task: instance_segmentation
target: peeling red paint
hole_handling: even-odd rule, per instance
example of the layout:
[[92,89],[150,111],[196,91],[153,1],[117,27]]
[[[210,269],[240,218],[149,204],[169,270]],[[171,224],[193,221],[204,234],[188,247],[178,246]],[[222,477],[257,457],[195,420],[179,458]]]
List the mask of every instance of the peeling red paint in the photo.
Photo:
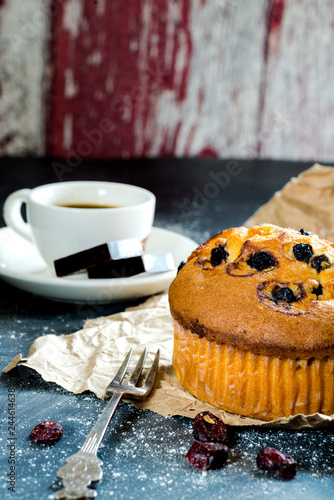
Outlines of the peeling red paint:
[[164,132],[162,144],[159,153],[159,155],[163,157],[166,156],[174,156],[175,154],[176,147],[179,134],[181,127],[181,122],[178,122],[174,130],[173,131],[169,130],[165,130]]
[[183,156],[187,157],[188,155],[189,157],[191,149],[193,142],[193,141],[197,128],[197,126],[193,125],[190,129],[185,145],[184,151],[183,152]]
[[10,133],[8,133],[8,134],[1,138],[0,143],[0,150],[4,150],[13,140],[15,138],[14,134]]
[[264,40],[263,55],[264,63],[262,84],[261,82],[259,96],[258,117],[257,124],[258,122],[257,139],[256,143],[254,146],[255,155],[259,157],[261,156],[262,144],[262,140],[261,138],[263,134],[262,127],[262,121],[264,112],[266,105],[266,101],[267,73],[268,69],[269,55],[274,53],[279,49],[280,31],[282,25],[285,6],[285,0],[271,0],[267,14],[267,19],[266,32]]
[[46,107],[46,121],[45,125],[46,135],[46,150],[47,154],[61,156],[65,153],[60,146],[62,143],[62,132],[63,126],[64,104],[63,96],[64,92],[64,71],[60,70],[58,61],[60,57],[63,57],[68,45],[68,36],[61,32],[61,22],[63,6],[56,5],[57,9],[53,7],[53,3],[57,3],[52,1],[52,9],[54,9],[54,14],[53,21],[50,26],[50,42],[48,47],[49,55],[49,65],[51,77],[48,83]]
[[278,30],[281,26],[282,21],[285,7],[285,0],[274,0],[271,7],[269,15],[269,20],[268,24],[269,28],[269,31],[276,30]]
[[205,157],[218,158],[219,155],[218,154],[216,150],[210,145],[205,146],[207,147],[202,148],[200,152],[199,151],[199,156]]
[[269,48],[271,36],[274,32],[277,36],[281,27],[283,19],[285,6],[285,0],[272,0],[269,7],[267,17],[267,26],[265,38],[264,43],[264,59],[265,63],[267,63],[270,47]]
[[[171,44],[173,49],[171,54],[166,54],[168,36],[166,33],[166,24],[168,12],[168,0],[160,0],[160,2],[156,2],[156,10],[152,13],[152,17],[150,21],[150,36],[148,40],[147,51],[147,60],[145,69],[152,80],[156,83],[158,82],[165,89],[170,89],[175,91],[176,99],[181,102],[185,97],[187,88],[192,50],[192,43],[190,31],[190,18],[191,4],[190,0],[183,0],[183,2],[179,2],[180,10],[180,19],[173,19],[174,24],[173,39]],[[182,51],[186,56],[187,61],[181,69],[181,74],[179,73],[180,69],[177,65],[179,52]],[[168,69],[164,63],[167,57],[171,60],[171,65]],[[181,82],[179,85],[175,82]]]
[[[151,123],[160,94],[167,89],[173,91],[175,102],[182,102],[187,94],[192,46],[190,27],[191,1],[187,0],[178,3],[177,16],[172,20],[167,18],[174,12],[167,0],[158,0],[152,3],[137,0],[105,2],[103,15],[99,14],[97,1],[81,0],[82,18],[75,37],[65,22],[65,14],[70,2],[66,0],[59,6],[59,0],[51,0],[59,7],[53,20],[50,50],[50,62],[53,70],[47,116],[47,154],[58,156],[86,152],[86,157],[106,158],[136,156],[149,153],[155,138],[142,140],[144,150],[135,152],[136,137],[139,122],[142,128],[139,132],[145,137],[146,127],[153,127]],[[84,148],[83,143],[91,131],[98,130],[103,119],[110,119],[112,131],[104,134],[103,140]],[[176,126],[169,134],[160,149],[168,154],[173,153],[180,127]],[[171,21],[175,23],[172,33],[167,34]],[[169,46],[173,46],[173,54],[168,54]],[[69,77],[72,91],[66,94],[69,84]],[[65,125],[70,133],[64,136]],[[172,43],[168,46],[168,38],[172,36]],[[96,65],[91,64],[95,53]],[[180,67],[180,56],[184,59]],[[170,67],[165,61],[171,61]]]
[[190,0],[188,0],[183,2],[182,15],[182,24],[184,32],[185,38],[185,49],[187,57],[187,60],[183,67],[181,83],[179,91],[179,100],[183,101],[186,95],[188,84],[191,57],[192,55],[192,42],[190,30],[191,22],[190,15],[191,9]]
[[204,84],[203,87],[200,88],[198,92],[198,113],[200,114],[202,111],[203,106],[205,97]]
[[[48,152],[55,155],[67,155],[70,149],[80,153],[80,146],[94,130],[101,130],[104,137],[82,151],[86,157],[123,157],[131,154],[131,149],[134,143],[133,115],[136,96],[133,92],[138,82],[137,52],[129,50],[130,39],[134,36],[133,30],[140,33],[140,6],[135,2],[105,2],[105,10],[103,16],[99,15],[96,3],[86,0],[81,3],[83,7],[83,22],[84,28],[80,27],[77,37],[73,37],[65,27],[64,16],[67,1],[63,4],[53,25],[52,53],[54,62],[54,74],[49,111]],[[64,127],[66,116],[70,117],[72,122],[72,133],[71,148],[64,144]],[[69,67],[72,72],[72,77],[76,91],[72,96],[67,96],[65,77]],[[110,127],[108,130],[102,126],[105,120],[109,120]]]

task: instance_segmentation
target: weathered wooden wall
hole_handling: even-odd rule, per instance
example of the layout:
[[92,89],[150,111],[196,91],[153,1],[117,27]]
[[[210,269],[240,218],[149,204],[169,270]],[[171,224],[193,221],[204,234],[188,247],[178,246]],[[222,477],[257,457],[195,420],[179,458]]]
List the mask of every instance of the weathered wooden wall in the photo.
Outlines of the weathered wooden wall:
[[48,9],[48,1],[30,0],[0,0],[0,154],[16,155],[31,154],[42,154],[44,150],[44,133],[45,111],[44,88],[47,35],[49,18]]
[[0,0],[0,154],[45,154],[64,157],[70,165],[88,157],[103,158],[146,156],[208,156],[246,158],[259,157],[330,162],[334,160],[334,93],[332,89],[334,70],[332,47],[334,40],[334,2],[330,0],[257,0],[253,2],[237,0]]

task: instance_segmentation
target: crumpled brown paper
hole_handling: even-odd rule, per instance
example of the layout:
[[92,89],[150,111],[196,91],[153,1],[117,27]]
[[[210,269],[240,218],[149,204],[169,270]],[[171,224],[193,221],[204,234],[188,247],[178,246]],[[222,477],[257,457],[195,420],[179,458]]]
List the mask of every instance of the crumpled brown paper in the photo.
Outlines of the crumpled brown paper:
[[298,229],[302,228],[315,234],[324,239],[334,241],[334,168],[316,164],[307,170],[301,173],[298,177],[294,177],[265,204],[258,209],[245,223],[245,227],[251,227],[256,224],[269,222],[284,227],[288,227]]
[[[266,422],[227,413],[200,401],[184,390],[177,380],[172,367],[173,329],[168,304],[168,296],[167,292],[150,298],[142,304],[111,316],[87,321],[82,330],[66,336],[48,335],[37,338],[31,347],[27,358],[23,359],[21,355],[16,356],[3,371],[8,372],[19,363],[36,370],[45,380],[54,382],[76,394],[89,390],[103,399],[106,387],[113,377],[130,347],[134,347],[134,360],[146,345],[149,351],[147,365],[152,361],[157,348],[160,348],[160,365],[155,389],[150,398],[142,402],[132,402],[139,407],[149,409],[164,416],[182,415],[188,417],[193,417],[201,411],[208,410],[224,420],[227,424],[241,426],[253,425],[299,429],[315,428],[334,424],[334,417],[316,414],[311,416],[297,415],[288,419],[280,419],[273,422]],[[334,196],[334,168],[315,165],[297,177],[293,179],[265,205],[258,210],[245,224],[249,227],[257,223],[270,222],[279,225],[305,229],[334,240]]]

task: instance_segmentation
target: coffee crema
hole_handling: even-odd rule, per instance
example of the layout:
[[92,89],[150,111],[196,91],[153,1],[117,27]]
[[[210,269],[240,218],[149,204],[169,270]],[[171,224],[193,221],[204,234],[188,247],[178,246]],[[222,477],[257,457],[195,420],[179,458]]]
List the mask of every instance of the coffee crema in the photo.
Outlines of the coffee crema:
[[53,205],[66,208],[91,209],[102,209],[119,208],[125,205],[112,205],[106,204],[86,203],[56,203]]

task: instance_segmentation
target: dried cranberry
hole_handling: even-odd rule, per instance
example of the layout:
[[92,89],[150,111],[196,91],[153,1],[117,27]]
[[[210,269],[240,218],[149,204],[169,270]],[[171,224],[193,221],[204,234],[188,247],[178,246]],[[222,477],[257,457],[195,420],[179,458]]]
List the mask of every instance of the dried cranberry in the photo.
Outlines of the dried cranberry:
[[314,287],[311,291],[311,293],[315,294],[318,298],[323,292],[323,288],[321,284],[319,283],[318,287]]
[[277,261],[269,253],[265,252],[255,252],[247,261],[247,263],[250,267],[255,269],[258,271],[262,271],[269,268],[277,266]]
[[299,243],[295,245],[294,244],[293,251],[294,255],[297,260],[303,262],[308,263],[313,255],[313,250],[311,246],[311,245],[304,243]]
[[277,287],[272,291],[272,296],[275,302],[277,302],[281,301],[289,303],[289,304],[297,300],[293,292],[290,288],[286,287]]
[[228,254],[228,253],[223,246],[219,246],[212,249],[210,257],[211,264],[215,267],[226,261]]
[[182,268],[183,268],[186,263],[185,261],[181,261],[177,269],[177,275]]
[[194,418],[193,423],[193,431],[195,439],[204,442],[214,442],[225,443],[227,439],[228,433],[227,428],[223,421],[208,411],[205,411],[200,413]]
[[228,455],[228,448],[226,445],[219,443],[205,442],[195,441],[186,454],[185,459],[192,465],[196,468],[205,471],[211,469],[217,469],[223,467],[226,462]]
[[318,273],[324,269],[328,268],[330,264],[329,259],[324,255],[317,255],[319,256],[314,256],[311,260],[311,267],[312,267],[317,270]]
[[63,431],[62,426],[58,423],[51,421],[44,421],[35,426],[30,435],[33,441],[44,442],[54,442],[58,440],[62,437]]
[[308,231],[303,230],[305,229],[301,229],[299,230],[300,234],[305,235],[312,235],[312,233]]
[[296,474],[297,466],[296,462],[289,456],[282,453],[276,449],[268,447],[268,448],[263,449],[258,453],[256,461],[259,468],[286,478],[294,478]]

